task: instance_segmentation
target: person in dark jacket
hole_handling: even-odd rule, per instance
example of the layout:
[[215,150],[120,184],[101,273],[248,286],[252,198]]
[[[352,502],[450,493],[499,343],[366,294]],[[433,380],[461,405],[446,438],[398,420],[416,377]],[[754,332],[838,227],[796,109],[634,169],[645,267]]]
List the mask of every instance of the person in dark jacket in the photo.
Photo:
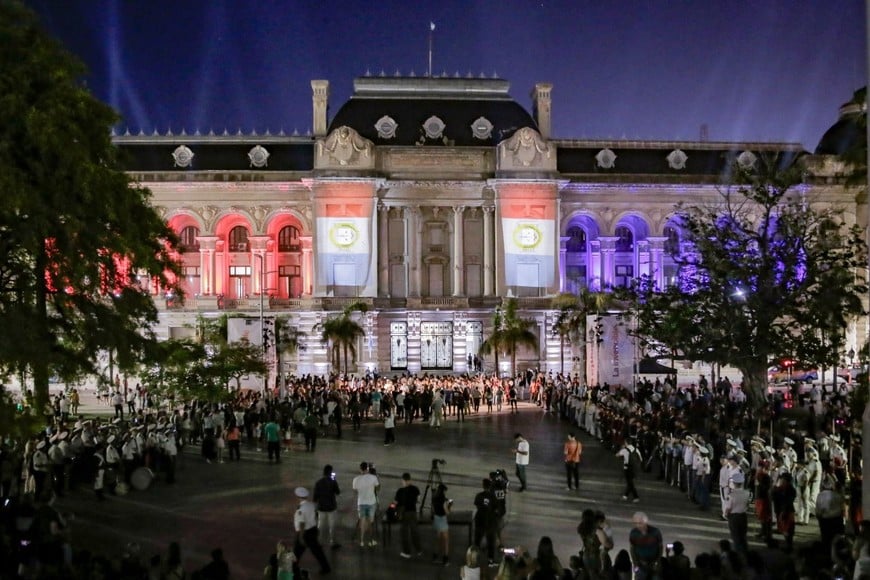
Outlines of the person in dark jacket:
[[323,538],[327,539],[333,550],[340,548],[340,544],[335,541],[335,526],[337,511],[337,499],[341,492],[332,465],[327,464],[323,469],[323,477],[317,481],[314,487],[313,500],[316,506],[318,517],[318,527]]

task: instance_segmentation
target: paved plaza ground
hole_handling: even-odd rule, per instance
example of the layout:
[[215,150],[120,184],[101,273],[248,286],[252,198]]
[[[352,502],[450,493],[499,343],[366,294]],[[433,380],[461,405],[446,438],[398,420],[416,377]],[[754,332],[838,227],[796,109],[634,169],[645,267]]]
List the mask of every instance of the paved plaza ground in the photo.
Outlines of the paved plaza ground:
[[[206,464],[193,448],[180,455],[177,482],[172,486],[157,480],[150,489],[98,503],[91,492],[79,491],[60,500],[60,508],[75,513],[74,530],[77,546],[114,553],[130,541],[140,543],[143,554],[164,553],[170,541],[180,541],[188,571],[205,565],[213,548],[222,547],[234,578],[259,579],[278,539],[292,539],[292,515],[297,504],[292,492],[296,486],[312,487],[327,462],[334,466],[342,490],[338,536],[343,548],[328,553],[335,578],[360,579],[412,577],[423,578],[456,578],[467,544],[466,528],[451,527],[451,565],[445,568],[431,564],[434,534],[430,525],[420,526],[425,556],[409,560],[401,559],[398,527],[390,544],[362,550],[353,537],[356,520],[356,497],[350,486],[360,461],[374,462],[381,480],[381,504],[393,498],[403,471],[409,471],[423,489],[433,458],[447,460],[441,471],[455,510],[470,510],[482,478],[495,469],[506,469],[515,489],[513,435],[521,431],[531,443],[528,491],[509,494],[505,539],[508,545],[522,545],[534,553],[540,536],[549,535],[563,564],[581,547],[576,529],[583,508],[603,510],[610,519],[617,543],[613,555],[627,546],[632,514],[639,509],[648,513],[652,524],[661,528],[666,542],[683,541],[690,557],[716,548],[717,540],[728,537],[727,524],[719,519],[717,500],[711,512],[702,512],[677,490],[644,473],[638,480],[641,503],[623,502],[621,467],[616,457],[583,432],[579,438],[584,445],[580,491],[566,491],[561,449],[570,426],[553,414],[546,414],[534,405],[520,403],[519,414],[501,413],[469,415],[463,424],[452,418],[438,431],[418,421],[411,425],[397,424],[397,444],[384,448],[382,425],[370,420],[359,434],[345,428],[343,439],[321,438],[313,454],[298,448],[283,456],[281,465],[268,465],[264,451],[243,447],[241,463]],[[797,542],[807,542],[818,535],[817,525],[799,526]],[[303,555],[302,564],[316,579],[318,567],[310,553]],[[85,413],[110,412],[85,395]],[[786,558],[775,550],[764,550],[769,562]]]

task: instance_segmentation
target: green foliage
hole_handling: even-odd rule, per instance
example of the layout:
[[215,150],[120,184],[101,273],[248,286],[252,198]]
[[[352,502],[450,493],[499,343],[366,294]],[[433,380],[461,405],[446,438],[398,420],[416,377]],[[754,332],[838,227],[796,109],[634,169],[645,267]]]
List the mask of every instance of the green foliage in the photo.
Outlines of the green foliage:
[[267,372],[260,347],[247,342],[220,343],[208,343],[185,339],[179,340],[171,339],[160,343],[150,353],[151,364],[145,367],[141,375],[143,384],[163,398],[184,401],[196,399],[214,402],[224,401],[232,396],[233,380],[237,388],[242,375],[261,375]]
[[863,313],[862,303],[868,288],[856,273],[867,264],[867,253],[860,228],[847,226],[837,209],[816,210],[804,196],[799,165],[782,168],[782,159],[762,156],[755,171],[734,168],[736,185],[722,190],[720,202],[709,206],[679,206],[676,218],[693,249],[673,257],[679,269],[677,284],[663,290],[655,287],[650,279],[644,279],[628,292],[639,336],[693,359],[732,365],[742,371],[748,399],[757,408],[764,404],[767,368],[773,360],[787,357],[822,366],[836,364],[842,353],[842,339],[848,320]]
[[[324,344],[331,344],[332,352],[332,367],[340,372],[349,373],[352,364],[355,364],[357,351],[356,347],[358,339],[365,335],[365,330],[352,318],[355,312],[365,313],[368,308],[366,303],[356,302],[345,307],[339,315],[331,317],[315,326],[315,332],[320,332],[320,341]],[[350,361],[347,359],[350,354]]]
[[18,399],[0,383],[0,440],[8,440],[23,441],[39,431],[45,424],[44,417],[40,417],[32,408],[24,404],[24,401]]
[[85,72],[82,65],[41,29],[34,15],[18,1],[0,1],[0,144],[0,256],[0,326],[16,331],[0,334],[0,371],[32,374],[37,409],[48,401],[48,378],[52,373],[67,378],[95,371],[99,351],[115,351],[120,368],[129,368],[154,338],[149,328],[157,319],[157,311],[148,293],[135,284],[135,274],[141,270],[150,272],[162,286],[178,294],[181,290],[174,281],[181,271],[170,255],[177,238],[148,203],[150,192],[130,182],[111,141],[110,129],[118,120],[115,112],[92,97],[81,80]]
[[538,338],[535,333],[531,331],[534,321],[520,317],[518,313],[518,301],[512,298],[505,301],[503,309],[497,309],[493,318],[493,329],[489,337],[482,343],[479,351],[481,355],[485,356],[491,353],[495,354],[496,371],[498,372],[498,351],[502,351],[511,356],[511,372],[516,374],[516,354],[521,347],[538,348]]

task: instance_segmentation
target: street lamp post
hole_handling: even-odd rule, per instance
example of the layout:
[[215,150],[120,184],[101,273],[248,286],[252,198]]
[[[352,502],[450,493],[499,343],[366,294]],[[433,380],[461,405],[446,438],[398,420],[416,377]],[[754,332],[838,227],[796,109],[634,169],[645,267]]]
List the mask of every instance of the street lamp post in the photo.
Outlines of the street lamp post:
[[[260,282],[259,286],[259,321],[262,355],[264,364],[266,364],[266,335],[264,323],[264,299],[265,277],[265,255],[254,252],[253,257],[259,261],[259,278]],[[268,385],[268,367],[264,377],[264,392]]]

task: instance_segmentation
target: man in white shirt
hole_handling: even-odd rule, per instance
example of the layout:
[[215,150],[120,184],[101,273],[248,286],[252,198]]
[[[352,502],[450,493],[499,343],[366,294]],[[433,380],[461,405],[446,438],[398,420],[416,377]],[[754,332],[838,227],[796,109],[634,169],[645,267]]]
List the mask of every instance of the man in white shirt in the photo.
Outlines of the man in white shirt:
[[530,450],[529,443],[519,432],[515,436],[515,441],[516,445],[514,449],[516,468],[516,474],[520,482],[520,487],[517,492],[522,492],[527,488],[526,469],[529,462],[529,454]]
[[372,536],[367,543],[366,538],[372,526],[377,506],[377,491],[380,485],[378,477],[370,471],[370,467],[367,462],[360,463],[360,470],[361,474],[355,477],[352,484],[353,489],[358,493],[358,511],[360,530],[360,547],[377,545],[377,541]]
[[305,487],[297,487],[294,492],[299,501],[298,508],[294,515],[294,528],[296,532],[296,539],[294,549],[296,560],[293,565],[294,569],[294,577],[301,577],[298,563],[306,548],[310,549],[321,567],[321,575],[328,575],[331,571],[331,567],[319,542],[318,533],[316,507],[313,502],[308,501],[309,493]]

